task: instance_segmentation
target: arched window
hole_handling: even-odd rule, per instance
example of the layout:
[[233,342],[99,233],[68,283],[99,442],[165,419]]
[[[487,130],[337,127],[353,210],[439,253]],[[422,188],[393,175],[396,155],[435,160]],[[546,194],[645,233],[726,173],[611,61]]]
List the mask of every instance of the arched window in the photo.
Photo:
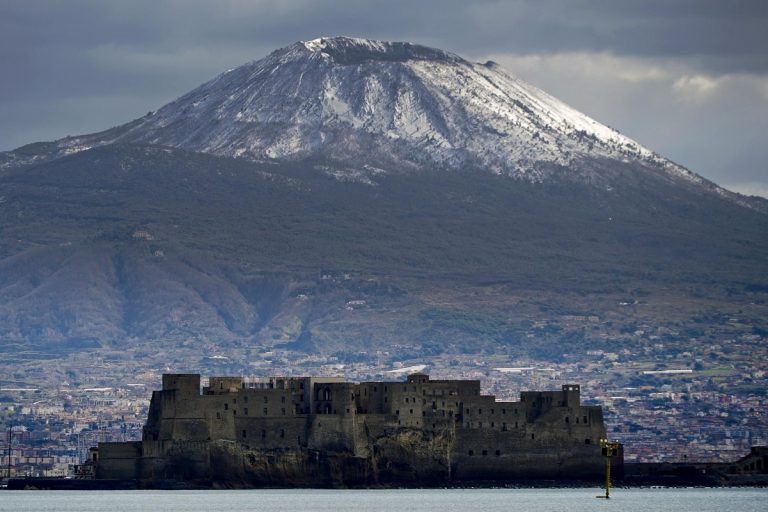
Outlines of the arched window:
[[323,392],[323,400],[330,400],[331,394],[331,392],[329,388],[325,388]]

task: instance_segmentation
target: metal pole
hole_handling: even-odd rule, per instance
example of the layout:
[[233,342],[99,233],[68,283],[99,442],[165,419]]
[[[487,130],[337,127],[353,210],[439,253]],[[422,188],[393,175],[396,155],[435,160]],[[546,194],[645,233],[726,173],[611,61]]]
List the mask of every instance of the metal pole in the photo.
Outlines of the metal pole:
[[10,481],[11,474],[11,470],[12,440],[12,427],[13,426],[9,425],[8,436],[8,449],[7,472],[7,480]]
[[611,442],[607,439],[604,438],[600,440],[601,451],[606,461],[605,486],[605,495],[595,496],[598,498],[610,499],[611,475],[611,460],[614,454],[619,454],[620,443],[616,442]]

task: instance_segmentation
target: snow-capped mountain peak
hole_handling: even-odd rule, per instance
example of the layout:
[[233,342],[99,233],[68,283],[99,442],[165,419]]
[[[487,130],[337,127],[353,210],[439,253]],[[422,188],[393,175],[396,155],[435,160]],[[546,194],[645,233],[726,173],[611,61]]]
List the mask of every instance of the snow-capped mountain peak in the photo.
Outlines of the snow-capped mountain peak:
[[452,53],[405,42],[388,42],[346,37],[324,37],[292,44],[258,60],[226,72],[145,117],[105,132],[57,141],[56,151],[67,153],[115,142],[153,143],[224,156],[258,160],[317,158],[359,168],[365,165],[386,169],[442,168],[451,169],[478,168],[539,182],[554,174],[588,175],[595,159],[642,163],[689,181],[703,181],[700,177],[658,156],[627,137],[581,113],[535,87],[505,72],[496,63],[472,63]]

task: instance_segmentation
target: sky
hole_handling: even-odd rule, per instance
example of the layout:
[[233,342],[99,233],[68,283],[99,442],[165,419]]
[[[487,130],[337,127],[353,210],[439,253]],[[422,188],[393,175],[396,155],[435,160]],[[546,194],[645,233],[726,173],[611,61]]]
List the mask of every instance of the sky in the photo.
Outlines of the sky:
[[315,1],[311,0],[0,0],[0,151],[39,141],[102,130],[128,121],[156,109],[225,70],[262,57],[295,41],[338,35],[413,42],[448,50],[474,61],[494,60],[511,72],[666,157],[731,190],[768,197],[768,1],[758,0],[472,0]]

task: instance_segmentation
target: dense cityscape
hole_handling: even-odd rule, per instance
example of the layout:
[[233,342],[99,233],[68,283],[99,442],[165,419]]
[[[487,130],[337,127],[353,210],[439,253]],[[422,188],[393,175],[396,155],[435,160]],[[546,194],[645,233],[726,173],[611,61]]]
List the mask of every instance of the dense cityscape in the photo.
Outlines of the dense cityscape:
[[610,437],[624,443],[626,461],[727,461],[739,458],[753,446],[768,443],[768,399],[765,394],[768,366],[765,358],[746,356],[765,341],[758,335],[745,334],[729,342],[728,354],[717,347],[710,347],[708,361],[684,350],[673,355],[662,346],[649,345],[643,352],[591,350],[580,361],[552,363],[530,360],[513,360],[503,355],[461,355],[399,360],[395,352],[358,353],[345,358],[302,355],[292,352],[271,351],[257,353],[244,348],[238,356],[217,355],[216,346],[207,347],[212,355],[199,358],[195,368],[188,367],[195,349],[171,351],[161,354],[167,365],[161,368],[138,365],[144,354],[141,348],[125,352],[70,355],[57,371],[39,361],[28,361],[6,366],[0,389],[0,420],[6,433],[1,442],[3,475],[8,472],[8,441],[11,440],[11,476],[67,476],[87,457],[88,449],[101,442],[140,439],[152,390],[159,389],[162,372],[196,371],[204,375],[287,375],[339,376],[350,380],[401,379],[410,372],[425,371],[436,378],[480,379],[484,393],[494,394],[500,400],[518,400],[519,391],[557,389],[564,383],[581,383],[583,401],[603,406]]

